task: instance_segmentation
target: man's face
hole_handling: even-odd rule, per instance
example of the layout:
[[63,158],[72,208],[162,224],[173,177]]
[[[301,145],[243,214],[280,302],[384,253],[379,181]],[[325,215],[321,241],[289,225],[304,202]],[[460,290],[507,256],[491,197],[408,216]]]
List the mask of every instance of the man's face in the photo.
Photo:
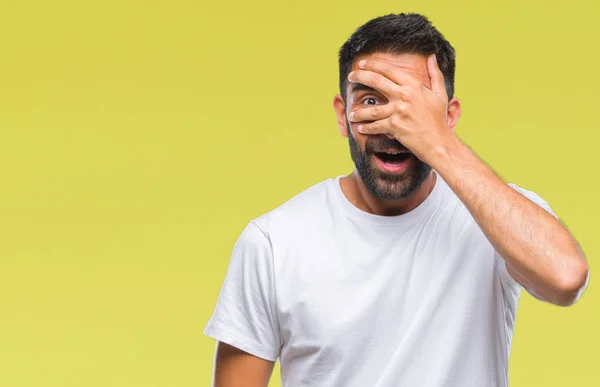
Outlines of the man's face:
[[[417,158],[403,145],[392,137],[384,134],[370,135],[360,134],[356,129],[357,124],[352,124],[346,119],[351,156],[359,175],[369,192],[375,197],[381,200],[397,200],[409,198],[423,183],[427,178],[432,168]],[[397,66],[425,84],[429,88],[430,83],[425,56],[406,54],[399,55],[391,54],[377,53],[366,56],[362,56],[356,59],[353,65],[353,70],[357,69],[357,63],[364,58],[375,59],[389,62]],[[347,89],[346,114],[356,108],[388,103],[386,97],[377,91],[360,85],[349,83]]]
[[[384,156],[380,153],[392,153],[406,151],[406,148],[397,141],[382,135],[371,135],[360,144],[354,137],[354,131],[348,135],[352,160],[361,179],[370,193],[379,200],[397,200],[409,198],[423,183],[427,178],[432,168],[411,154],[397,156]],[[401,172],[391,172],[386,168],[380,167],[384,157],[386,164],[403,164]],[[395,157],[396,161],[390,158]]]

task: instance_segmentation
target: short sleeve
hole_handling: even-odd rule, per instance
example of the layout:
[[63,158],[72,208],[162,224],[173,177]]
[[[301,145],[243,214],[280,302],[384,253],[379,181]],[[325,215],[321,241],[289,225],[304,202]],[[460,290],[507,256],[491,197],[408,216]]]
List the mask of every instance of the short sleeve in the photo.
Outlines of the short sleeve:
[[[497,261],[498,269],[502,282],[502,284],[505,290],[512,299],[517,298],[520,294],[522,287],[517,281],[513,279],[511,275],[508,273],[504,259],[496,252],[495,254]],[[530,191],[512,183],[508,183],[509,186],[545,210],[553,216],[558,219],[558,217],[554,212],[548,203],[544,199],[534,192]],[[533,297],[539,298],[534,294],[530,292]]]
[[558,219],[558,216],[554,212],[548,203],[544,199],[534,192],[525,189],[513,183],[507,184],[512,188],[526,197],[531,201],[535,203],[551,214],[553,216]]
[[204,334],[218,341],[228,344],[253,355],[267,360],[274,361],[278,358],[280,350],[280,339],[275,300],[275,293],[272,250],[269,240],[259,227],[251,221],[242,232],[235,244],[229,263],[224,282],[221,288],[214,311],[204,330]]

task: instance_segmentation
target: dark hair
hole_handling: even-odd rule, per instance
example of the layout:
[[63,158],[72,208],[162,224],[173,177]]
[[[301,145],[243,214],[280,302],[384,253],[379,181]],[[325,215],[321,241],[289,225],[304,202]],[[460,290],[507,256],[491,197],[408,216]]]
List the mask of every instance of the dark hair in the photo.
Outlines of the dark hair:
[[444,76],[446,91],[450,100],[454,93],[455,66],[455,50],[444,37],[431,23],[425,16],[413,13],[390,14],[373,19],[361,26],[355,31],[339,50],[339,81],[340,93],[345,101],[346,95],[347,75],[351,72],[352,65],[358,56],[372,54],[377,52],[399,54],[415,54],[428,55],[435,54],[439,66]]

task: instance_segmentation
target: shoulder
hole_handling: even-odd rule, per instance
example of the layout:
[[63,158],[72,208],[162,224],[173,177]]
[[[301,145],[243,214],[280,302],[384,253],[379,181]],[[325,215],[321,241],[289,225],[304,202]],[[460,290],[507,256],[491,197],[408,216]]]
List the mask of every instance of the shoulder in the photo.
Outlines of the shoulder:
[[279,233],[289,233],[305,227],[325,216],[331,211],[331,190],[336,179],[328,179],[313,185],[289,199],[282,204],[270,211],[250,221],[267,236]]
[[505,183],[510,187],[514,189],[514,190],[531,199],[541,200],[541,198],[538,194],[533,191],[527,189],[514,183],[508,182],[510,183]]
[[[531,190],[512,182],[506,182],[505,184],[528,199],[541,207],[555,216],[556,215],[547,201],[537,193]],[[443,180],[444,190],[446,195],[444,199],[444,208],[458,213],[465,214],[468,212],[464,204],[446,183]]]
[[536,204],[541,207],[555,217],[557,216],[552,209],[548,202],[537,193],[535,192],[520,186],[514,183],[507,183],[510,187]]

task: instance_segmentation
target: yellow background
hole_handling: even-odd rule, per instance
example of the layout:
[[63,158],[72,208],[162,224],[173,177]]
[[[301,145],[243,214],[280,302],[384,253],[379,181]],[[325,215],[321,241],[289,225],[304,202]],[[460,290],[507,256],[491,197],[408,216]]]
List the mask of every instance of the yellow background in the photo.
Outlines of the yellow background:
[[[591,2],[492,1],[237,1],[29,1],[3,0],[0,7],[0,380],[1,387],[185,387],[210,385],[214,343],[201,333],[213,309],[235,239],[248,220],[270,210],[302,190],[326,178],[352,171],[347,142],[338,133],[331,103],[337,88],[337,50],[356,27],[373,17],[392,12],[413,11],[425,13],[456,47],[458,58],[456,89],[464,108],[457,134],[508,180],[533,190],[546,198],[582,244],[593,269],[599,252],[596,159],[599,138],[598,7]],[[590,287],[581,302],[568,310],[550,306],[524,296],[519,310],[510,368],[512,387],[600,386],[600,370],[597,353],[600,344],[600,295],[592,276]],[[270,386],[280,386],[278,370]]]

